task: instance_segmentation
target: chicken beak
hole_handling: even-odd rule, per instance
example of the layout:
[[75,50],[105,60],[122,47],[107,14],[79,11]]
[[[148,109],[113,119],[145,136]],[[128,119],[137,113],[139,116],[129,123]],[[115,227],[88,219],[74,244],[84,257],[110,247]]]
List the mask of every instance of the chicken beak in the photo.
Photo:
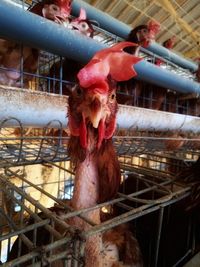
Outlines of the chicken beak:
[[104,114],[102,106],[101,100],[99,96],[95,96],[92,101],[90,105],[90,112],[89,119],[92,124],[93,127],[97,129],[101,120],[104,116]]
[[92,124],[92,125],[94,128],[98,128],[99,124],[100,121],[102,117],[101,110],[98,111],[93,113],[91,113],[90,120]]
[[105,136],[105,123],[106,119],[110,112],[110,111],[106,104],[107,104],[107,96],[99,93],[94,94],[94,92],[92,92],[88,97],[88,101],[86,106],[84,105],[79,107],[82,114],[82,121],[79,130],[81,147],[86,148],[88,147],[88,129],[92,130],[91,129],[91,126],[92,127],[97,130],[96,133],[98,133],[97,142],[97,148],[99,148]]

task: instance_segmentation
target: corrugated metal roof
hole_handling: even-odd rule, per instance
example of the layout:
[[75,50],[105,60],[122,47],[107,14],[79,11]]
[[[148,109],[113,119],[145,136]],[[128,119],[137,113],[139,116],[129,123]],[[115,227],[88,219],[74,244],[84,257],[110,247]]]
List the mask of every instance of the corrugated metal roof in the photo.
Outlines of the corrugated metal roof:
[[176,42],[174,50],[192,59],[200,57],[200,0],[139,0],[112,0],[114,1],[106,0],[86,0],[84,1],[99,9],[127,24],[133,28],[141,24],[146,24],[149,20],[153,19],[159,22],[161,26],[161,30],[156,39],[157,42],[162,44],[166,40],[174,35],[176,36]]

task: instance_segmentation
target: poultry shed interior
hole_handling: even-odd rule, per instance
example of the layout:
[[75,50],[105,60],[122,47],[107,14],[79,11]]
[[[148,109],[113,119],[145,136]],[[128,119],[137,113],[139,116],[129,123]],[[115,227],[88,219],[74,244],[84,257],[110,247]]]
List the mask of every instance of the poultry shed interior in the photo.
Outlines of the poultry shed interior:
[[0,0],[0,208],[0,266],[22,266],[110,267],[200,267],[200,81],[200,32],[199,1],[179,0],[132,1],[84,0]]

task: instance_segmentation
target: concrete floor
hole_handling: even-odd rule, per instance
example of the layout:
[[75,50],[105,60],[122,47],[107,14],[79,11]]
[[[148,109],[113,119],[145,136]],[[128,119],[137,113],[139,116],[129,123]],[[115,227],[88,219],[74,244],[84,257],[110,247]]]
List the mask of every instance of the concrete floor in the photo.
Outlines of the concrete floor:
[[194,256],[190,261],[183,266],[184,267],[200,267],[200,252]]

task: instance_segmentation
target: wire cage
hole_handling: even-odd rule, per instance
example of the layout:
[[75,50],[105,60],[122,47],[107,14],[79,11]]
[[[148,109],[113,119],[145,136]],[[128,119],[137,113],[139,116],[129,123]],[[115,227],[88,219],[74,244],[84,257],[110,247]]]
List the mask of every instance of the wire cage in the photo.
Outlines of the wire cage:
[[[73,211],[69,204],[73,191],[74,170],[71,165],[67,147],[69,138],[68,130],[63,127],[62,123],[58,119],[56,128],[54,122],[49,122],[44,128],[25,127],[19,119],[13,117],[0,121],[0,255],[0,259],[4,266],[84,266],[84,257],[85,241],[88,237],[100,234],[105,238],[110,231],[119,232],[125,239],[127,228],[136,240],[135,245],[140,247],[145,267],[165,267],[180,266],[199,250],[199,231],[197,225],[200,220],[197,214],[186,210],[192,194],[192,184],[177,179],[180,173],[189,168],[199,159],[200,149],[200,140],[198,134],[192,133],[166,131],[160,132],[153,129],[146,131],[133,128],[126,130],[117,129],[113,141],[121,167],[121,186],[116,198],[91,208],[78,211]],[[123,104],[167,111],[196,116],[199,115],[199,100],[197,95],[188,95],[150,85],[133,80],[128,83],[119,84],[118,102]],[[17,48],[21,51],[19,67],[16,71],[20,74],[15,87],[35,90],[64,95],[68,93],[76,82],[75,78],[69,79],[66,73],[65,65],[67,61],[62,57],[43,51],[37,51],[36,69],[30,73],[24,66],[23,52],[26,47],[21,45]],[[111,45],[122,40],[116,36],[99,28],[96,21],[93,26],[95,30],[93,39]],[[162,58],[161,67],[167,69],[191,80],[195,79],[193,74]],[[87,212],[101,209],[102,222],[98,225],[87,219]],[[73,226],[70,221],[78,217],[89,225],[88,231],[81,231]],[[159,57],[147,51],[143,50],[140,54],[145,60],[155,63]],[[39,1],[28,1],[15,0],[17,4],[26,9]],[[15,128],[7,128],[11,121],[15,121]],[[158,103],[158,96],[162,96],[158,106],[154,105]],[[0,72],[5,71],[4,67],[0,66]]]
[[[1,197],[1,260],[4,266],[60,266],[84,266],[84,245],[87,237],[100,233],[104,236],[111,231],[120,231],[127,225],[139,244],[145,266],[180,266],[198,250],[197,217],[192,213],[188,213],[186,209],[191,193],[191,185],[176,179],[178,173],[192,165],[199,158],[198,138],[191,134],[184,138],[184,143],[172,152],[166,142],[180,141],[179,137],[172,137],[171,132],[165,133],[130,130],[117,133],[113,140],[118,156],[121,167],[121,185],[118,195],[115,199],[88,209],[73,211],[70,207],[69,202],[73,192],[73,183],[74,173],[68,159],[66,144],[69,137],[63,136],[60,130],[60,136],[56,136],[45,129],[31,129],[28,136],[22,136],[18,139],[12,137],[12,144],[9,137],[1,136],[2,152],[0,177],[1,189],[0,193]],[[97,225],[87,219],[86,212],[100,208],[102,212],[102,223]],[[71,218],[78,216],[90,225],[87,231],[81,232],[70,224]],[[47,180],[36,180],[37,173],[33,176],[36,171],[34,165],[38,172],[41,168],[42,177],[48,176]],[[53,160],[49,155],[55,149],[57,153]],[[8,158],[8,151],[12,145],[12,152]],[[56,188],[56,192],[51,192],[51,187]],[[27,146],[33,150],[27,152]],[[23,134],[25,130],[22,126],[21,130]],[[43,149],[49,152],[44,154]],[[36,151],[38,157],[34,157]],[[4,132],[9,129],[3,128]],[[29,158],[31,154],[34,158]],[[45,142],[48,147],[44,146]]]

